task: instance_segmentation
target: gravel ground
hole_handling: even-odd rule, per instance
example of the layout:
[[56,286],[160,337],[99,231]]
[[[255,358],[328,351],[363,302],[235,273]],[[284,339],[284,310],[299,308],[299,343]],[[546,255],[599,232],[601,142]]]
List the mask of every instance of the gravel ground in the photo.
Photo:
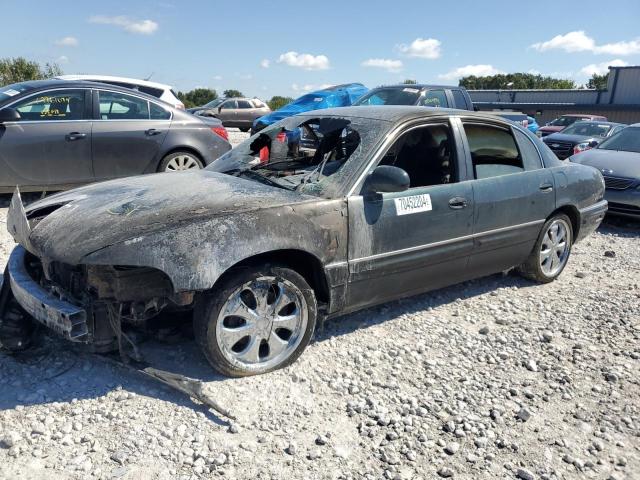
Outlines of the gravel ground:
[[[257,479],[427,479],[451,477],[461,479],[640,479],[640,224],[609,220],[598,232],[575,247],[567,268],[557,282],[539,286],[512,275],[496,275],[332,320],[294,365],[278,372],[244,379],[225,379],[212,372],[188,335],[170,345],[148,340],[140,349],[151,365],[206,380],[206,391],[238,417],[230,423],[168,388],[49,337],[41,338],[33,350],[14,357],[0,355],[0,478],[41,479],[179,479],[202,478]],[[0,256],[5,263],[13,242],[4,229],[6,209],[0,209]]]

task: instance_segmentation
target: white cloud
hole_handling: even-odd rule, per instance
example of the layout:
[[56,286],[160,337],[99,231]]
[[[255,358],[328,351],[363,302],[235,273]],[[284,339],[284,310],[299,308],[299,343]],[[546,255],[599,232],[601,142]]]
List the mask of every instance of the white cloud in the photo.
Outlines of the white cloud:
[[212,77],[214,78],[212,79],[219,81],[223,79],[224,78],[220,75],[216,75]]
[[66,64],[69,62],[69,58],[67,56],[63,55],[59,57],[58,57],[56,61],[57,63],[62,64]]
[[253,75],[251,74],[238,74],[238,77],[242,80],[251,80],[253,77]]
[[532,44],[530,47],[543,53],[550,50],[563,50],[569,53],[578,52],[590,52],[596,54],[625,55],[630,55],[640,53],[640,39],[597,45],[596,41],[585,33],[585,31],[573,31],[563,35],[558,35],[547,41]]
[[488,64],[479,64],[475,65],[468,65],[461,67],[459,67],[451,71],[444,74],[440,74],[439,78],[448,80],[452,80],[471,75],[478,76],[486,76],[500,74],[504,72]]
[[159,26],[156,22],[148,19],[137,21],[125,16],[111,16],[97,15],[89,18],[89,22],[98,24],[113,25],[121,28],[131,33],[149,35],[155,33]]
[[289,51],[279,56],[278,63],[283,63],[289,66],[301,68],[308,70],[324,70],[330,68],[330,63],[328,57],[324,55],[300,54],[294,51]]
[[262,68],[266,68],[265,69],[270,67],[270,60],[268,59],[263,59],[264,60],[261,60],[260,65]]
[[430,38],[428,39],[416,38],[410,45],[402,44],[397,45],[397,49],[403,54],[412,57],[416,57],[428,59],[438,59],[441,55],[441,43],[439,40]]
[[54,42],[56,46],[69,47],[74,47],[78,46],[79,42],[78,42],[77,38],[76,38],[72,36],[68,36],[58,39]]
[[608,66],[628,66],[629,63],[620,59],[615,59],[607,62],[603,62],[595,64],[590,64],[582,68],[580,71],[582,75],[590,77],[594,74],[602,75],[608,72]]
[[368,59],[362,62],[361,66],[367,67],[380,68],[384,69],[390,72],[398,72],[402,70],[403,66],[402,61],[389,59],[374,58],[372,59]]
[[640,53],[640,39],[630,41],[626,42],[624,41],[596,46],[594,53],[602,54],[619,55],[629,55],[636,54]]
[[327,88],[333,86],[333,84],[318,84],[320,85],[312,84],[299,85],[295,83],[291,85],[291,87],[294,92],[308,92]]

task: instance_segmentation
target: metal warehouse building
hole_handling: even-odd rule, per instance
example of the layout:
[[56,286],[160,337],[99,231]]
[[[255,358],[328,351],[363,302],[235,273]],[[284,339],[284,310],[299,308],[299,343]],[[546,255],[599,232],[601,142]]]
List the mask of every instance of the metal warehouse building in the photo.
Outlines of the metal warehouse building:
[[544,124],[563,114],[574,113],[587,113],[606,116],[609,120],[628,124],[640,122],[640,66],[631,66],[627,67],[609,67],[609,76],[606,90],[575,89],[525,90],[470,90],[469,94],[479,110],[507,110],[520,111],[536,117],[538,123]]

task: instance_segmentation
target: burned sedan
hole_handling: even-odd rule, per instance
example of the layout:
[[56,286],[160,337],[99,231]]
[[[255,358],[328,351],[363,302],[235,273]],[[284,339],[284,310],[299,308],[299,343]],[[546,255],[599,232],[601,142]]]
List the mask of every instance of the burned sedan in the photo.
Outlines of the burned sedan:
[[[607,208],[602,175],[592,168],[559,161],[543,143],[525,129],[495,116],[463,111],[414,107],[348,107],[298,115],[269,126],[201,171],[128,178],[93,185],[45,198],[25,208],[16,192],[8,214],[8,229],[19,244],[11,254],[2,291],[0,338],[6,348],[26,347],[31,322],[40,322],[73,342],[85,343],[98,352],[118,348],[126,352],[134,340],[127,330],[150,324],[162,310],[192,309],[195,339],[212,366],[225,375],[240,376],[267,372],[291,364],[307,346],[317,325],[326,318],[516,267],[524,276],[539,282],[550,282],[559,276],[567,263],[573,243],[591,233],[600,223]],[[314,140],[300,145],[302,134]]]

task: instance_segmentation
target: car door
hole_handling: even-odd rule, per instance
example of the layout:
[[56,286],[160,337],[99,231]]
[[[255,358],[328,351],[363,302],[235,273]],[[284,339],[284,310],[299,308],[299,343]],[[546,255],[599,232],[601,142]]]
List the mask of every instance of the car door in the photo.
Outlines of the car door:
[[499,272],[522,263],[530,253],[545,221],[555,208],[554,178],[551,171],[544,168],[538,148],[525,130],[512,126],[470,119],[462,122],[462,127],[465,137],[468,166],[473,176],[473,192],[475,204],[474,219],[474,247],[468,269],[475,276],[479,276]]
[[255,112],[254,108],[249,101],[245,100],[237,100],[237,121],[240,126],[251,126],[254,118]]
[[400,132],[372,165],[370,172],[376,165],[394,165],[407,171],[411,180],[410,188],[402,192],[367,195],[357,192],[348,197],[349,229],[348,263],[349,271],[348,308],[358,308],[454,283],[465,276],[465,270],[473,245],[471,234],[474,207],[472,185],[466,179],[464,156],[460,154],[461,145],[448,121],[442,120],[432,124],[411,126]]
[[2,169],[0,180],[2,186],[11,187],[17,185],[24,187],[31,186],[62,186],[88,182],[93,178],[91,164],[91,142],[92,124],[87,109],[90,90],[76,89],[56,89],[36,93],[7,106],[17,110],[22,118],[17,122],[7,122],[0,127],[0,162]]
[[171,113],[168,109],[145,98],[113,90],[93,90],[94,117],[95,117],[92,140],[92,153],[95,178],[101,180],[139,174],[156,170],[160,161],[159,155],[161,146],[169,130],[171,123]]
[[220,105],[219,110],[217,117],[222,121],[224,125],[232,127],[237,125],[237,121],[238,109],[236,100],[227,100]]

